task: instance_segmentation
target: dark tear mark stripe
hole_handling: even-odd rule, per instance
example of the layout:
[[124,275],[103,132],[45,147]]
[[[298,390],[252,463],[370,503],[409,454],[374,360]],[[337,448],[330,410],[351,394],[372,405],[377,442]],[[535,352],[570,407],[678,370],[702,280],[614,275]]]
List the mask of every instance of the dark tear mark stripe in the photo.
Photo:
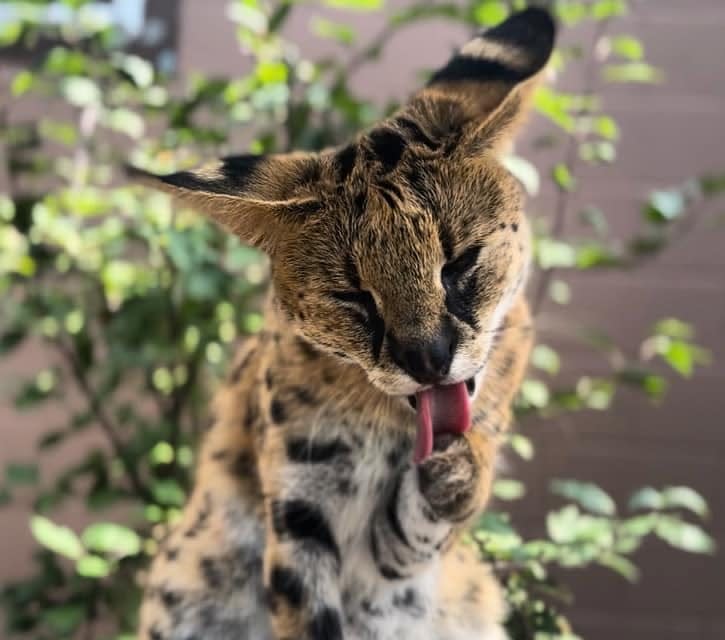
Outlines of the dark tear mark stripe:
[[468,275],[463,284],[452,284],[446,287],[446,297],[445,302],[447,310],[454,316],[475,330],[479,329],[479,323],[475,311],[478,307],[479,302],[478,279],[477,269]]
[[316,464],[329,462],[336,457],[346,455],[351,453],[350,447],[340,439],[336,439],[327,441],[316,441],[304,438],[296,438],[288,441],[286,447],[288,460],[297,463],[303,463]]
[[337,610],[325,605],[320,611],[316,613],[310,621],[308,628],[311,640],[343,640],[342,626],[340,616]]
[[396,120],[398,124],[408,136],[408,138],[411,142],[423,144],[431,150],[435,150],[440,148],[440,143],[435,141],[424,132],[421,126],[410,118],[401,117]]
[[284,501],[276,500],[271,504],[273,525],[275,532],[280,536],[288,536],[300,542],[313,544],[322,550],[332,554],[339,566],[341,562],[340,552],[326,519],[319,507],[310,502],[298,499]]
[[386,514],[387,520],[395,536],[407,547],[412,548],[412,547],[404,531],[400,521],[398,512],[399,504],[399,497],[402,480],[402,474],[396,482],[392,493],[386,505]]
[[290,568],[282,566],[276,566],[271,570],[270,581],[270,589],[273,594],[284,598],[291,607],[300,608],[302,604],[304,596],[304,586],[301,578],[297,572]]
[[450,261],[443,267],[442,274],[443,279],[452,282],[463,276],[472,269],[477,262],[482,248],[480,245],[472,245],[461,253],[458,257]]

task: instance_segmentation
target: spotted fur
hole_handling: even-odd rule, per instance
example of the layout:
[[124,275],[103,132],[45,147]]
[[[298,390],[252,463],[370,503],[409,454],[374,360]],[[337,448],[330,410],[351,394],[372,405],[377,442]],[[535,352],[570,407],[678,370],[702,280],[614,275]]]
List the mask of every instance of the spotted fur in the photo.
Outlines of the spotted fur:
[[[530,320],[523,294],[530,248],[519,187],[498,160],[502,149],[512,137],[553,47],[554,25],[544,10],[528,9],[470,42],[399,112],[342,147],[321,152],[226,159],[199,169],[156,178],[158,185],[200,209],[245,241],[266,251],[271,258],[273,287],[263,333],[247,341],[213,404],[214,421],[200,452],[195,488],[181,520],[166,537],[150,571],[139,635],[143,640],[444,640],[503,639],[504,608],[499,588],[489,572],[457,538],[488,500],[497,450],[510,420],[509,406],[523,375],[531,344]],[[419,466],[411,461],[416,418],[408,398],[434,376],[439,384],[466,381],[475,395],[473,428],[463,436],[438,435],[432,455]]]

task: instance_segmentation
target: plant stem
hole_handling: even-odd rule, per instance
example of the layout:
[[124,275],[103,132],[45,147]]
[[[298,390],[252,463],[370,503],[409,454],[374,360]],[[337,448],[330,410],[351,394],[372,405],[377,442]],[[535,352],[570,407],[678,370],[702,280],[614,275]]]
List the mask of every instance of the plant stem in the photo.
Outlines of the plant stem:
[[118,430],[100,402],[97,392],[93,388],[82,366],[72,348],[66,345],[61,340],[53,344],[55,344],[67,363],[75,382],[87,401],[90,412],[96,419],[101,429],[110,443],[113,451],[120,460],[129,479],[130,484],[137,496],[146,501],[152,501],[153,497],[143,483],[135,465],[128,457],[124,443],[118,434]]
[[[604,19],[598,23],[593,37],[593,41],[584,71],[584,84],[582,95],[589,97],[593,95],[596,85],[596,74],[598,66],[596,51],[597,45],[604,36],[610,23],[610,19]],[[572,191],[563,188],[559,188],[555,211],[554,221],[550,236],[557,239],[563,234]],[[556,268],[552,268],[541,272],[541,276],[532,300],[532,316],[538,316]],[[571,174],[575,174],[574,169],[577,165],[579,146],[575,123],[575,129],[568,135],[567,144],[564,154],[564,161]]]

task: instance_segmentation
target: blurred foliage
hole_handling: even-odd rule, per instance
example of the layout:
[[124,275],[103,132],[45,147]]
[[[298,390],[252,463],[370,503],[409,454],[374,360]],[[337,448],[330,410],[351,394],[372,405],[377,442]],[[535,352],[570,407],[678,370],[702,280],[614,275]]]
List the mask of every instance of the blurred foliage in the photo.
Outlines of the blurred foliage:
[[[15,19],[0,25],[0,46],[29,51],[30,62],[1,87],[0,126],[7,193],[0,195],[0,357],[9,358],[24,345],[44,345],[48,366],[29,377],[2,380],[17,409],[32,410],[53,402],[55,419],[37,442],[38,460],[8,463],[0,483],[0,504],[31,499],[34,513],[28,527],[38,544],[33,575],[4,586],[2,596],[9,635],[26,634],[36,639],[94,637],[97,624],[108,638],[132,638],[144,569],[166,525],[177,519],[189,488],[195,445],[203,427],[211,387],[225,369],[234,342],[263,328],[257,305],[267,277],[266,264],[258,254],[157,193],[120,184],[118,167],[127,160],[165,172],[247,146],[252,152],[319,147],[340,142],[396,106],[376,104],[350,83],[361,66],[377,63],[388,42],[400,30],[425,20],[453,22],[471,29],[497,23],[525,1],[470,0],[454,3],[420,0],[385,14],[380,32],[362,43],[354,26],[358,12],[382,12],[383,0],[325,0],[337,19],[307,3],[310,37],[329,39],[339,47],[336,54],[313,61],[283,35],[285,24],[299,7],[291,1],[233,0],[228,7],[247,70],[239,77],[193,76],[183,85],[134,52],[127,36],[83,0],[63,0],[63,21],[48,21],[48,1],[13,3]],[[722,176],[711,176],[652,194],[641,210],[641,230],[624,242],[611,236],[606,213],[592,204],[581,211],[582,238],[562,239],[564,216],[581,181],[580,167],[615,163],[621,131],[596,91],[605,83],[662,82],[662,73],[647,63],[643,46],[632,34],[617,32],[617,18],[630,10],[626,0],[558,0],[553,6],[565,28],[588,22],[594,39],[561,46],[555,57],[556,74],[579,68],[585,84],[578,93],[560,92],[552,84],[538,92],[536,107],[551,125],[537,145],[558,155],[549,175],[557,198],[553,217],[536,220],[535,310],[549,300],[555,309],[571,300],[566,274],[607,269],[631,269],[656,256],[695,225],[697,207],[725,190]],[[550,489],[566,503],[547,517],[545,537],[526,541],[515,529],[504,507],[525,494],[525,487],[513,478],[500,478],[494,487],[499,506],[485,514],[470,536],[504,581],[511,605],[509,625],[513,640],[575,637],[562,611],[570,597],[555,576],[557,568],[606,567],[631,580],[638,575],[632,556],[648,536],[692,553],[712,552],[713,542],[695,521],[709,516],[704,499],[687,487],[644,488],[633,495],[624,513],[602,489],[588,482],[556,479]],[[518,405],[519,416],[555,417],[563,412],[608,410],[619,388],[632,387],[660,401],[671,374],[689,376],[709,358],[686,323],[669,317],[656,324],[634,354],[614,343],[599,326],[565,331],[585,348],[601,352],[605,366],[597,373],[564,380],[560,355],[548,344],[538,344]],[[54,513],[67,502],[85,503],[91,524],[79,533],[54,521]],[[505,163],[533,195],[545,178],[530,161],[512,154]],[[531,441],[521,433],[513,434],[510,447],[526,461],[535,454]],[[72,464],[50,473],[45,461],[61,449]]]

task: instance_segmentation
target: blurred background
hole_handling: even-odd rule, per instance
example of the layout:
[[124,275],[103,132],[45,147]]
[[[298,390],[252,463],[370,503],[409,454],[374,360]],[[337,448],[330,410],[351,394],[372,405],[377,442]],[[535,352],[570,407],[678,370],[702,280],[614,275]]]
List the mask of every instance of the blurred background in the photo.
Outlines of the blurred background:
[[[478,28],[495,24],[527,2],[488,0],[331,0],[303,2],[247,0],[67,0],[0,3],[0,570],[5,638],[132,638],[143,572],[167,523],[175,521],[190,485],[195,444],[203,431],[209,395],[239,340],[264,328],[258,310],[268,269],[263,258],[184,210],[173,210],[167,197],[124,184],[119,167],[124,160],[166,172],[221,154],[321,147],[338,143],[393,109]],[[563,28],[548,87],[540,90],[529,128],[505,163],[529,192],[528,208],[537,233],[536,270],[529,289],[540,339],[517,408],[518,422],[496,487],[496,503],[475,529],[473,539],[508,588],[513,640],[579,637],[592,640],[715,640],[725,637],[720,544],[725,542],[725,487],[721,480],[725,450],[725,105],[725,4],[720,0],[562,0],[551,4]]]

